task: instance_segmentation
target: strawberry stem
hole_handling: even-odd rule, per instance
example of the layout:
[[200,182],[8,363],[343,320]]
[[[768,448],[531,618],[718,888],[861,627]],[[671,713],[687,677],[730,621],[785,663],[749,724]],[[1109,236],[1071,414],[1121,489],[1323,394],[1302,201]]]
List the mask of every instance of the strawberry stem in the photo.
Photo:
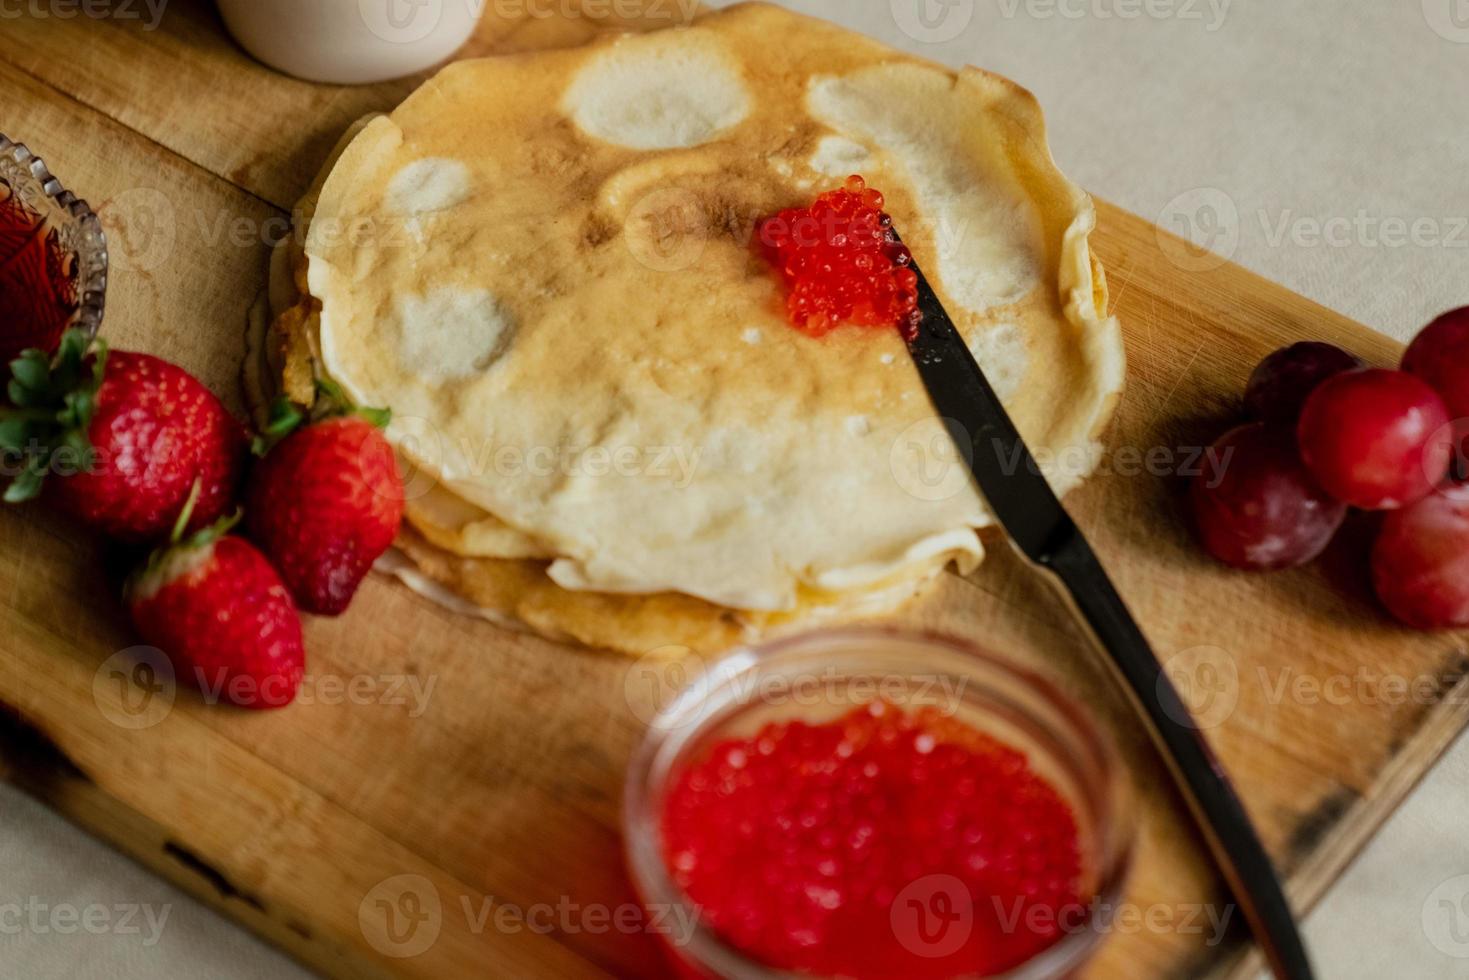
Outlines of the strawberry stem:
[[235,512],[185,538],[185,534],[202,492],[202,480],[196,480],[175,522],[168,540],[153,550],[142,567],[135,572],[128,587],[129,592],[136,587],[136,583],[155,573],[173,553],[207,547],[230,533],[243,517],[243,509],[237,508]]
[[189,495],[176,520],[171,532],[169,539],[170,544],[176,545],[180,542],[192,516],[202,491],[202,479],[196,479],[191,488]]

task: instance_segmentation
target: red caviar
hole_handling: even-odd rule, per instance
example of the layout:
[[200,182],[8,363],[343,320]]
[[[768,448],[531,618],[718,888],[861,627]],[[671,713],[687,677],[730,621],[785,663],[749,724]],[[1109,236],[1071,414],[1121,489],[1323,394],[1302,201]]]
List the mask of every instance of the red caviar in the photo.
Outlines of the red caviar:
[[63,249],[57,231],[50,227],[17,196],[0,183],[0,371],[23,350],[32,347],[53,351],[77,307],[77,273],[75,257]]
[[1074,813],[1055,789],[1031,769],[1024,754],[930,708],[910,713],[881,700],[827,724],[770,723],[752,737],[724,740],[674,779],[662,812],[662,839],[666,866],[712,929],[745,955],[774,968],[829,976],[931,978],[1003,972],[1031,958],[1086,921],[1080,893],[1083,857]]
[[880,191],[869,187],[861,176],[851,176],[842,188],[821,195],[809,208],[788,209],[764,220],[756,227],[756,242],[788,287],[787,308],[792,325],[811,336],[822,336],[842,324],[900,329],[908,339],[915,336],[922,316],[918,309],[918,279],[909,250],[896,239],[891,217],[882,210],[886,201]]

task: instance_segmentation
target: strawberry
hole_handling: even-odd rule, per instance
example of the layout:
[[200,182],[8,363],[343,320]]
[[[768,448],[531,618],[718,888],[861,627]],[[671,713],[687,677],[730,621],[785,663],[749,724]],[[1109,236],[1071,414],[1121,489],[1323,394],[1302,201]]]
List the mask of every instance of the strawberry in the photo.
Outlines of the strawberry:
[[404,489],[394,453],[382,431],[390,417],[386,411],[354,409],[334,385],[324,384],[313,421],[301,428],[304,417],[286,402],[277,402],[265,437],[256,447],[265,456],[254,469],[246,490],[248,534],[274,562],[302,610],[332,617],[345,611],[370,568],[396,539],[404,510]]
[[10,462],[22,462],[4,497],[14,503],[39,496],[45,483],[50,497],[82,522],[124,542],[150,542],[164,537],[179,515],[196,481],[202,487],[189,530],[211,525],[232,507],[245,463],[247,444],[243,428],[204,385],[179,367],[147,354],[109,351],[101,341],[90,355],[85,335],[70,330],[53,362],[35,348],[13,362],[9,393],[13,408],[0,411],[0,448]]
[[240,707],[261,710],[283,707],[295,699],[304,671],[304,650],[301,621],[289,592],[265,556],[243,538],[228,533],[239,516],[226,519],[181,541],[188,517],[180,518],[172,543],[158,550],[126,584],[125,599],[135,626],[145,642],[160,649],[172,660],[178,680]]

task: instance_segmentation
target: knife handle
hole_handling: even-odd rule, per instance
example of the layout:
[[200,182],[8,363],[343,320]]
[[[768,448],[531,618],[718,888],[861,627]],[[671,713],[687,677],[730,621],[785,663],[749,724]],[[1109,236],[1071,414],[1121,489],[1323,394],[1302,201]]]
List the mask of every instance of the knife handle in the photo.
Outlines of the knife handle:
[[1043,569],[1089,631],[1138,711],[1149,723],[1150,732],[1184,796],[1274,975],[1282,980],[1311,980],[1312,970],[1292,912],[1269,857],[1259,839],[1241,801],[1199,728],[1190,722],[1191,714],[1081,532],[1072,523],[1068,531],[1056,536],[1036,564]]

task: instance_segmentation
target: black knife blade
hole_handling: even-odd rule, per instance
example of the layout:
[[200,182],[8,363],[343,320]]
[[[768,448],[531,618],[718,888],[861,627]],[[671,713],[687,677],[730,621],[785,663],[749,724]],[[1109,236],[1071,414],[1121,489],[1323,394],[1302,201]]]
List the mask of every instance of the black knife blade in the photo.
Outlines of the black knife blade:
[[1101,650],[1167,762],[1273,973],[1284,980],[1309,980],[1313,973],[1290,907],[1269,858],[1233,786],[1098,558],[1051,488],[996,393],[950,319],[925,275],[914,263],[922,321],[908,346],[935,409],[953,434],[964,433],[971,445],[962,447],[975,482],[997,520],[1019,552],[1048,575]]

